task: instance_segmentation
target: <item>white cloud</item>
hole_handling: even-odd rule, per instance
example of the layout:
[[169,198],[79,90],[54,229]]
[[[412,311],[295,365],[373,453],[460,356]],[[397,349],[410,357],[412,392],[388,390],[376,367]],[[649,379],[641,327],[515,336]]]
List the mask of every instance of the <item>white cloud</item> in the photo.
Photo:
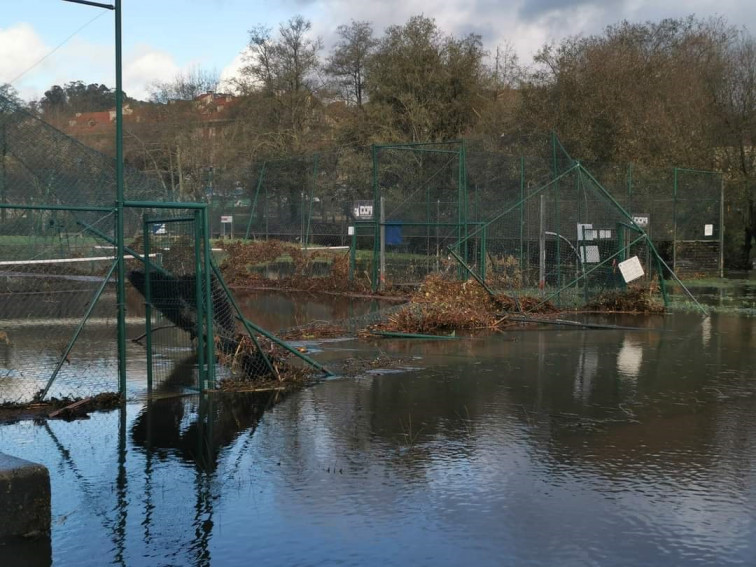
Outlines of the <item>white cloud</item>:
[[150,87],[156,83],[169,81],[182,70],[172,55],[164,51],[156,50],[146,45],[141,45],[124,57],[123,82],[124,91],[130,96],[141,99],[148,98]]
[[248,48],[246,48],[237,54],[231,62],[223,68],[220,74],[220,82],[219,89],[222,91],[233,91],[233,81],[240,76],[240,70],[245,64],[244,58],[245,58],[248,52]]
[[[35,31],[32,26],[26,23],[19,23],[7,28],[0,28],[0,83],[8,83],[17,79],[21,74],[26,72],[37,63],[48,53],[49,49],[41,38]],[[28,85],[22,79],[13,84],[23,97],[29,89]],[[43,62],[39,66],[49,66],[49,62]]]

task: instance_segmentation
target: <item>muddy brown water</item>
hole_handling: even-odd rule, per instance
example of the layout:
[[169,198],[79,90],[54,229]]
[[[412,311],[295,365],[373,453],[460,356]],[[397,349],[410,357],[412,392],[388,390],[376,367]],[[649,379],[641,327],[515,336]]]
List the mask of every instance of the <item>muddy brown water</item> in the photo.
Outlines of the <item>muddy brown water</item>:
[[[336,377],[284,397],[274,392],[253,396],[170,396],[150,402],[134,400],[122,410],[92,414],[88,420],[14,423],[0,427],[0,450],[45,464],[50,469],[53,491],[53,527],[50,545],[17,546],[1,560],[22,565],[408,565],[756,565],[756,317],[676,314],[663,316],[593,316],[590,321],[640,328],[636,330],[531,329],[460,341],[345,341],[310,344],[315,356],[330,364],[357,356],[402,358],[401,368],[374,369],[353,377]],[[292,301],[284,296],[258,293],[243,300],[245,310],[272,328],[291,326],[307,318],[342,318],[374,307],[331,298]]]

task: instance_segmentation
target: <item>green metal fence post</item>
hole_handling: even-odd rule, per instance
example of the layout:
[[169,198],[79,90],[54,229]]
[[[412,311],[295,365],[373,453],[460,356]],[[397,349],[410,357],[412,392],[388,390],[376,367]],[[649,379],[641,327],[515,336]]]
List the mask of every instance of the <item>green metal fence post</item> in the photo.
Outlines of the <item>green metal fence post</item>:
[[[201,252],[203,248],[202,239],[202,232],[201,228],[202,224],[201,211],[195,209],[193,226],[194,232],[194,264],[195,286],[196,320],[196,337],[197,343],[196,348],[198,375],[198,382],[197,387],[199,391],[202,391],[206,376],[206,369],[205,360],[206,350],[204,342],[204,320],[205,314],[204,303],[202,267],[203,265],[201,256]],[[210,336],[206,338],[210,341]]]
[[350,247],[349,270],[349,276],[348,278],[349,282],[353,282],[354,280],[356,265],[357,226],[356,223],[352,227],[351,243]]
[[117,333],[119,360],[118,364],[119,374],[119,393],[125,397],[126,393],[126,310],[124,234],[124,205],[125,197],[123,137],[123,97],[122,74],[122,19],[121,0],[115,0],[114,4],[115,16],[115,56],[116,78],[115,100],[116,108],[116,182],[117,194],[116,198],[117,218],[116,226],[117,284],[117,300],[118,308]]
[[373,176],[373,224],[374,228],[373,233],[374,237],[373,250],[373,259],[371,287],[373,292],[377,291],[379,282],[380,230],[379,222],[377,213],[379,206],[380,192],[378,178],[378,148],[374,143],[371,147],[372,154]]
[[524,271],[525,264],[524,251],[524,226],[525,222],[524,218],[525,192],[525,161],[524,156],[520,156],[520,195],[519,212],[520,224],[519,228],[520,242],[520,274]]
[[203,274],[204,278],[205,324],[206,342],[205,340],[207,372],[205,376],[206,382],[205,386],[211,389],[215,387],[215,366],[216,362],[215,358],[214,329],[214,311],[212,277],[212,249],[210,239],[209,216],[207,208],[200,211],[202,223],[203,241]]
[[674,168],[673,202],[673,231],[672,254],[672,270],[676,273],[677,245],[677,204],[678,182],[678,168]]
[[720,181],[719,224],[719,277],[724,278],[724,234],[725,230],[724,221],[724,176],[719,173]]
[[486,257],[487,253],[486,249],[487,229],[486,225],[483,223],[481,235],[480,256],[480,266],[481,278],[485,283],[486,277]]
[[144,286],[145,308],[145,328],[146,350],[147,378],[148,395],[152,393],[153,383],[153,361],[152,338],[152,308],[151,285],[150,236],[150,226],[146,213],[143,216],[143,235],[144,257],[145,282]]
[[317,183],[319,166],[319,154],[315,153],[314,156],[313,171],[312,180],[310,185],[309,200],[307,213],[306,230],[305,229],[304,245],[305,251],[308,247],[310,238],[310,234],[312,214],[312,206]]

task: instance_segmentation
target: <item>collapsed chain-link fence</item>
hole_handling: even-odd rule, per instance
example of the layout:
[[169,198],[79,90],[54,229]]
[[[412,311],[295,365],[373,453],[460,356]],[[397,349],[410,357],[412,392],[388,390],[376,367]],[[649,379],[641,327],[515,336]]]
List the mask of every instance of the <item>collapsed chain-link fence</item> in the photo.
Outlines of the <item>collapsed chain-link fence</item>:
[[[236,191],[245,198],[236,200],[238,215],[214,213],[214,219],[233,220],[233,224],[217,224],[213,234],[242,234],[238,220],[248,223],[243,235],[252,240],[282,240],[297,244],[301,249],[350,247],[353,269],[349,278],[360,278],[374,290],[382,286],[418,285],[427,274],[457,272],[458,277],[465,277],[445,250],[459,240],[465,241],[461,252],[466,262],[479,263],[487,237],[479,228],[509,206],[524,202],[532,193],[576,165],[555,137],[541,156],[522,157],[467,147],[462,141],[439,144],[402,144],[343,150],[269,161],[253,166],[246,189]],[[587,169],[648,236],[661,257],[672,269],[687,277],[719,276],[723,266],[722,247],[721,176],[710,172],[593,163]],[[527,250],[523,248],[514,257],[521,263],[526,261]],[[524,215],[534,212],[522,206]]]
[[[504,209],[455,246],[454,255],[467,270],[493,293],[505,293],[518,301],[520,311],[537,310],[548,303],[563,309],[590,306],[607,292],[625,289],[629,282],[641,283],[661,303],[665,303],[662,262],[647,235],[582,166],[575,164],[517,202]],[[474,238],[479,238],[483,248],[477,262],[464,260],[462,248]]]
[[[0,391],[0,404],[18,404],[52,399],[79,399],[107,392],[130,396],[153,387],[213,388],[217,378],[281,379],[288,370],[323,368],[243,317],[214,263],[206,204],[169,202],[172,197],[158,181],[133,170],[126,170],[124,209],[115,202],[115,161],[77,142],[6,99],[0,98]],[[124,349],[118,348],[118,312],[116,295],[118,215],[123,214],[126,271],[131,285],[127,287],[123,327],[128,340]],[[127,384],[121,383],[120,363],[126,367]],[[155,286],[154,295],[143,287],[149,279]]]

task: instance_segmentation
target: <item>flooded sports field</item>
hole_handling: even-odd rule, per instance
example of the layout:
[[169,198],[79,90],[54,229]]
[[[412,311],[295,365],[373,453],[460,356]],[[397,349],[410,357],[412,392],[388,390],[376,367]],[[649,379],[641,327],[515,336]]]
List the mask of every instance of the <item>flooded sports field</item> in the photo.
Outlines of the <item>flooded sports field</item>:
[[[90,413],[88,420],[25,420],[0,426],[0,451],[47,465],[52,480],[52,538],[0,550],[1,565],[192,565],[531,565],[536,566],[755,565],[756,556],[756,316],[734,309],[727,314],[581,315],[582,320],[623,328],[531,327],[460,340],[354,339],[304,343],[314,358],[337,369],[361,359],[361,368],[292,393],[188,395],[180,388],[182,365],[151,401],[137,393],[123,409]],[[286,329],[316,319],[345,319],[383,307],[370,301],[322,296],[286,296],[270,292],[244,297],[243,308],[265,327]]]

